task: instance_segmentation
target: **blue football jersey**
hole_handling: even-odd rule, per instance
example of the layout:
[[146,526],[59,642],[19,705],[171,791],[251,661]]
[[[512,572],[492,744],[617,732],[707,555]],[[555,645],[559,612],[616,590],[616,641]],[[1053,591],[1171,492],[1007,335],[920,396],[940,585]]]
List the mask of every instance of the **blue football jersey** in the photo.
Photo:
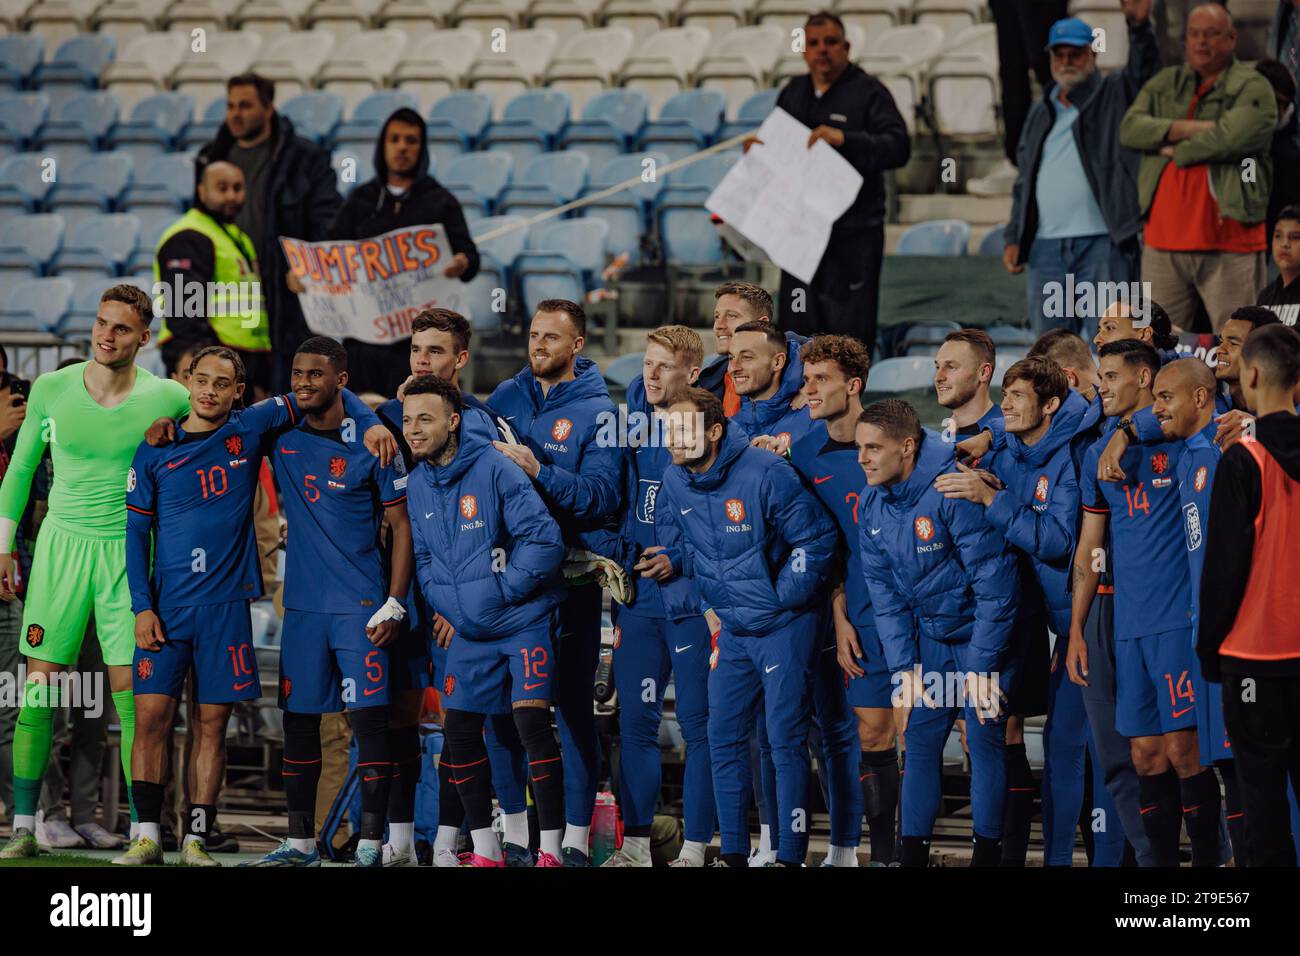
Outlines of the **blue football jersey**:
[[[1199,623],[1199,601],[1201,576],[1204,563],[1206,530],[1212,486],[1220,452],[1212,440],[1212,436],[1203,431],[1193,436],[1184,443],[1185,448],[1178,464],[1177,473],[1190,577],[1190,595],[1193,635]],[[1214,429],[1217,423],[1212,420],[1209,428]]]
[[1177,476],[1184,450],[1182,442],[1145,446],[1130,446],[1120,461],[1126,477],[1122,483],[1097,481],[1097,463],[1110,435],[1104,435],[1086,453],[1080,478],[1081,503],[1085,511],[1108,514],[1113,549],[1108,563],[1114,574],[1116,632],[1119,639],[1134,639],[1190,626],[1190,581]]
[[285,608],[339,614],[375,610],[387,600],[387,585],[379,534],[385,508],[405,502],[407,474],[400,455],[386,468],[358,440],[350,444],[343,441],[339,431],[321,432],[305,425],[276,439],[271,457],[283,498],[288,530],[284,596]]
[[[295,409],[291,397],[281,396],[267,399],[247,409],[232,411],[227,421],[215,431],[194,434],[178,426],[176,442],[162,448],[140,444],[127,477],[128,538],[128,573],[133,612],[254,599],[262,595],[261,573],[253,524],[253,502],[269,433],[296,423]],[[149,534],[155,528],[152,567],[150,575]]]

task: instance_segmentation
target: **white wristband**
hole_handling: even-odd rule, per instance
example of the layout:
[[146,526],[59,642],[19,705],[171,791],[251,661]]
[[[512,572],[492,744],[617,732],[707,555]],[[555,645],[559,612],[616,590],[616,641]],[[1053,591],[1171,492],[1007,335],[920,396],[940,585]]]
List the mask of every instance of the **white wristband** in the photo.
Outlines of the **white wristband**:
[[389,596],[384,605],[374,613],[368,622],[367,627],[375,627],[389,620],[401,621],[407,616],[403,606],[394,596]]
[[4,518],[0,518],[0,552],[5,553],[9,553],[13,550],[15,535],[17,524],[13,519]]

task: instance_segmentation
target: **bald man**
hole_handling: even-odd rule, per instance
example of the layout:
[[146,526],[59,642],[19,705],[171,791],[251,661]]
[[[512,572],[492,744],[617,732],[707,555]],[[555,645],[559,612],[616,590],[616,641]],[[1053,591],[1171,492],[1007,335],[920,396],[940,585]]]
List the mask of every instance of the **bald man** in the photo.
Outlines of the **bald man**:
[[193,207],[161,234],[154,269],[155,293],[162,293],[164,320],[159,340],[168,375],[187,371],[176,367],[183,353],[195,353],[206,345],[226,345],[241,354],[255,398],[265,398],[269,386],[271,341],[262,292],[255,243],[235,224],[247,198],[245,176],[240,167],[227,161],[214,161],[198,168]]
[[1187,18],[1186,63],[1162,70],[1141,89],[1119,127],[1120,144],[1143,153],[1137,176],[1138,205],[1145,220],[1141,274],[1179,329],[1190,329],[1203,306],[1216,333],[1236,306],[1253,300],[1266,283],[1266,216],[1272,179],[1270,148],[1277,117],[1276,102],[1267,79],[1235,58],[1237,35],[1228,11],[1216,2],[1198,5]]

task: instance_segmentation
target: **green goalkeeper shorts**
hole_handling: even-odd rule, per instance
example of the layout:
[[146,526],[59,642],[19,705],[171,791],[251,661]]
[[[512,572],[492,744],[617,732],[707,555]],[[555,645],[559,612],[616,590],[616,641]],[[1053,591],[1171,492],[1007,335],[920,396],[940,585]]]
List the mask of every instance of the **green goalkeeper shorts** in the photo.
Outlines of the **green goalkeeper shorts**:
[[130,666],[135,650],[134,627],[126,569],[125,537],[94,538],[65,531],[46,520],[39,531],[25,600],[20,649],[29,657],[63,665],[76,664],[92,612],[106,666]]

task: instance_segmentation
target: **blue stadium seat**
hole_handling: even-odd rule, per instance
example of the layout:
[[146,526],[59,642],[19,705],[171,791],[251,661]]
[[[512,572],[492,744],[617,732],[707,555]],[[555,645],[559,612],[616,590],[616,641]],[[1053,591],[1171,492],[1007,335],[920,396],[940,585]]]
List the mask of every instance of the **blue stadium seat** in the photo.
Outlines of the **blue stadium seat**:
[[[529,229],[520,228],[496,238],[481,240],[476,239],[476,244],[481,256],[485,254],[491,256],[500,267],[503,286],[510,281],[515,259],[525,250]],[[519,216],[504,215],[481,218],[476,222],[473,231],[476,236],[483,236],[501,227],[523,222],[525,217]]]
[[51,274],[73,277],[85,274],[111,276],[121,274],[136,246],[140,228],[139,219],[123,212],[87,217],[68,232],[62,248],[51,263],[49,270]]
[[65,223],[62,215],[52,214],[13,215],[0,221],[0,280],[7,283],[22,278],[45,276],[47,267],[62,244],[65,231]]
[[53,332],[70,309],[74,288],[73,280],[65,278],[37,278],[20,281],[9,287],[8,292],[0,302],[0,331],[19,332]]
[[990,381],[991,386],[1000,388],[1006,371],[1015,363],[1025,358],[1028,352],[1028,347],[1018,347],[1004,348],[1000,347],[997,352],[993,374]]
[[750,132],[758,128],[775,107],[779,92],[776,88],[754,92],[741,104],[734,118],[726,122],[718,132],[715,141],[721,141],[743,133]]
[[637,352],[623,355],[614,360],[603,372],[606,381],[620,388],[625,389],[629,386],[632,380],[643,371],[645,352]]
[[112,277],[85,276],[74,277],[74,290],[71,306],[56,328],[56,333],[64,338],[83,339],[90,336],[98,311],[99,302],[104,292],[112,286],[125,283],[135,285],[147,293],[152,291],[152,283],[141,279]]
[[124,270],[127,275],[137,275],[147,273],[152,276],[155,254],[162,233],[177,220],[178,216],[174,209],[145,206],[133,209],[131,214],[136,216],[140,224],[135,248],[127,262]]
[[[607,252],[614,256],[624,252],[629,254],[631,266],[641,265],[642,238],[650,228],[650,211],[662,186],[662,180],[657,177],[652,181],[643,183],[598,200],[578,211],[581,218],[597,218],[605,221],[609,229],[606,244]],[[615,157],[604,164],[593,179],[585,194],[592,194],[630,179],[641,177],[646,168],[643,164],[645,159],[653,159],[657,167],[666,164],[668,160],[663,154],[653,153],[648,155],[636,154]]]
[[77,91],[97,88],[99,77],[115,57],[117,46],[115,38],[105,33],[91,33],[71,37],[59,46],[53,59],[38,66],[30,82],[33,87],[42,89],[51,95],[52,108]]
[[645,92],[634,89],[611,89],[598,94],[584,108],[581,120],[570,123],[561,136],[561,148],[585,152],[591,160],[593,167],[599,167],[602,162],[630,150],[647,119],[649,101]]
[[[355,187],[374,178],[373,151],[367,151],[362,146],[338,148],[331,155],[331,165],[335,170],[340,194],[346,197]],[[347,164],[350,159],[351,165]]]
[[373,153],[377,139],[387,118],[398,109],[404,107],[419,111],[419,98],[409,91],[397,90],[380,90],[365,97],[357,106],[352,116],[338,125],[334,132],[332,143],[335,150],[349,148],[360,152]]
[[659,118],[646,124],[639,137],[640,148],[644,150],[653,149],[664,153],[674,160],[681,158],[708,145],[721,126],[726,102],[724,94],[715,89],[690,89],[674,95],[664,105]]
[[481,334],[491,334],[500,330],[502,314],[493,308],[496,303],[498,288],[507,288],[504,280],[497,270],[501,268],[490,256],[484,256],[481,261],[480,272],[464,288],[465,301],[472,331]]
[[932,356],[937,353],[947,335],[961,329],[959,324],[949,321],[917,323],[906,330],[902,343],[898,347],[898,356]]
[[0,214],[13,211],[34,212],[43,200],[50,189],[57,168],[50,157],[38,152],[28,152],[12,156],[0,163]]
[[570,118],[570,96],[562,90],[542,88],[524,92],[513,98],[505,107],[501,119],[490,124],[479,141],[478,149],[505,149],[515,156],[516,165],[522,165],[537,154],[554,149],[557,137]]
[[500,196],[510,181],[513,168],[513,158],[509,153],[490,151],[463,155],[453,160],[439,176],[440,182],[455,195],[467,212],[472,209],[479,212],[481,218],[492,213]]
[[1003,222],[996,225],[987,232],[981,241],[978,248],[978,255],[1001,258],[1005,247],[1004,233],[1007,223]]
[[327,144],[334,129],[341,121],[344,108],[344,100],[339,94],[322,90],[312,90],[293,97],[280,108],[280,112],[292,122],[297,134],[321,144]]
[[519,289],[526,315],[532,315],[536,310],[537,304],[545,299],[558,298],[579,302],[584,301],[586,288],[580,269],[564,253],[525,252],[516,262],[519,276]]
[[195,185],[193,159],[187,155],[174,153],[161,155],[151,160],[142,169],[137,170],[132,184],[122,196],[119,207],[133,211],[141,206],[161,206],[183,213],[192,199]]
[[53,116],[42,125],[36,135],[39,150],[53,154],[66,169],[74,159],[103,149],[108,131],[118,121],[119,105],[116,95],[107,91],[81,92],[69,98],[54,110]]
[[605,264],[604,247],[608,226],[598,218],[549,222],[533,228],[528,236],[528,249],[516,259],[519,288],[527,314],[533,314],[537,303],[546,298],[565,298],[578,302],[584,301],[587,292],[595,287],[599,271]]
[[724,248],[704,202],[729,169],[739,159],[739,154],[729,152],[709,156],[670,174],[656,201],[655,217],[665,258],[670,262],[699,265],[715,264],[723,260]]
[[180,137],[180,148],[186,150],[202,146],[214,138],[225,121],[226,99],[224,95],[212,100],[203,111],[202,118],[191,121],[185,128]]
[[460,91],[441,98],[432,107],[427,118],[427,126],[429,147],[437,168],[444,169],[462,153],[467,152],[474,148],[491,119],[494,99],[486,94],[472,91]]
[[933,387],[934,371],[934,364],[931,357],[895,357],[873,362],[869,372],[866,388],[868,392],[890,393]]
[[500,198],[500,212],[525,209],[540,210],[569,202],[577,197],[587,185],[589,160],[585,153],[574,151],[562,151],[538,155],[529,161]]
[[45,208],[63,215],[69,232],[76,223],[90,215],[114,211],[119,198],[130,184],[135,164],[132,156],[124,151],[89,155],[81,158],[72,167],[70,173],[61,178],[46,196]]
[[117,123],[108,133],[108,148],[113,149],[126,149],[139,163],[158,153],[171,151],[179,147],[181,133],[194,116],[194,100],[189,94],[177,92],[165,92],[150,96],[138,103],[132,110],[128,120]]
[[986,330],[1001,354],[1003,347],[1021,348],[1025,350],[1029,349],[1037,341],[1037,335],[1030,329],[1011,326],[991,325]]
[[50,104],[48,95],[39,92],[0,94],[0,149],[9,154],[26,151],[31,148],[37,131],[42,124],[48,120]]
[[966,256],[970,234],[969,224],[962,220],[949,219],[922,222],[908,228],[900,237],[895,252],[900,255],[935,256]]
[[525,255],[531,252],[555,252],[562,253],[584,272],[589,283],[594,287],[594,277],[606,265],[605,242],[608,231],[607,225],[601,220],[571,219],[567,220],[554,220],[533,226],[527,238]]
[[32,76],[42,62],[45,47],[44,40],[38,33],[0,35],[0,88],[16,91],[30,89]]

